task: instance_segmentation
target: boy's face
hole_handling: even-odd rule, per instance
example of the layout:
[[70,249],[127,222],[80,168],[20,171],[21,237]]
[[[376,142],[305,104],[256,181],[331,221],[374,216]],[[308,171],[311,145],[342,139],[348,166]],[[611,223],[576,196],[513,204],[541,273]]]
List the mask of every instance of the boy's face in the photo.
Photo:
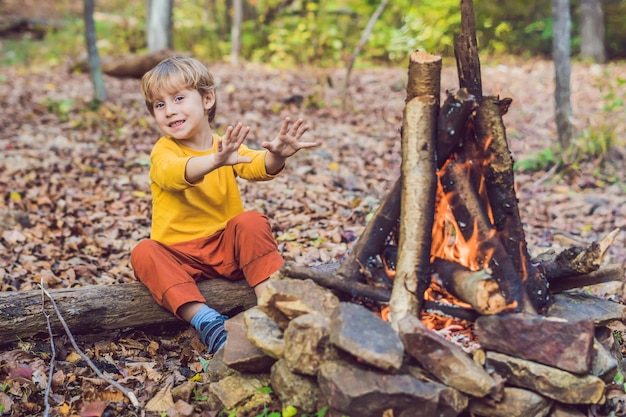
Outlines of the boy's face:
[[177,91],[168,92],[162,97],[156,100],[153,104],[154,116],[158,126],[164,135],[180,140],[192,139],[202,139],[198,137],[210,127],[207,116],[207,111],[212,107],[215,102],[215,96],[213,92],[208,93],[203,96],[195,89],[184,88]]

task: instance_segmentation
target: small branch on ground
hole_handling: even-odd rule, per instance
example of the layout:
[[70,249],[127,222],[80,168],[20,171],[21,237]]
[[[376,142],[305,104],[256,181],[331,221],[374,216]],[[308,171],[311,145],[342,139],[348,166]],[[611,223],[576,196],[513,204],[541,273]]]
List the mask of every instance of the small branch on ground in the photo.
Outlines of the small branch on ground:
[[69,328],[56,304],[55,300],[45,288],[41,285],[39,285],[43,293],[49,298],[60,321],[72,345],[81,358],[87,362],[92,370],[102,379],[113,386],[129,398],[133,406],[139,407],[139,403],[133,391],[130,391],[115,381],[105,376],[93,363],[90,359],[78,346]]
[[[42,312],[46,320],[48,332],[50,337],[51,353],[49,374],[46,388],[44,396],[45,409],[44,413],[44,417],[46,417],[49,415],[50,407],[49,396],[50,394],[54,371],[54,365],[56,357],[56,351],[54,343],[54,337],[52,329],[50,322],[50,316],[46,313],[45,308],[45,294],[42,290],[42,302],[41,306]],[[43,290],[43,282],[39,285]]]

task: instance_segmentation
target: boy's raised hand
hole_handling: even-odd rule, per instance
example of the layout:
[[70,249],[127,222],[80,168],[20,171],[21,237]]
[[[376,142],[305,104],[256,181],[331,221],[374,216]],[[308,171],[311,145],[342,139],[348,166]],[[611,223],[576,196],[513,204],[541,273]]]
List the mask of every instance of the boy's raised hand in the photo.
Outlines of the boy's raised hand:
[[215,162],[218,166],[234,165],[242,163],[250,163],[252,159],[238,154],[238,150],[245,140],[250,130],[248,126],[244,127],[240,122],[234,127],[229,125],[225,133],[219,140],[216,154],[214,154]]
[[283,158],[287,158],[293,155],[301,149],[318,146],[318,143],[314,142],[309,142],[300,140],[304,133],[309,129],[308,125],[304,124],[303,120],[299,119],[290,126],[292,120],[288,117],[283,120],[283,121],[278,135],[271,141],[263,141],[260,145],[273,154]]

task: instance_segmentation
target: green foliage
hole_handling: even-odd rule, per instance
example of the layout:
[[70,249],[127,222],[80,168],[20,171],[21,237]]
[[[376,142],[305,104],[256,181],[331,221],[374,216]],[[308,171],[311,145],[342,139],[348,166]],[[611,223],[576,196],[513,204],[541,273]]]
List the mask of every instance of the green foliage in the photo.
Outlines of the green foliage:
[[529,171],[531,172],[544,171],[549,169],[556,164],[562,164],[562,161],[558,160],[557,156],[559,153],[557,148],[550,147],[542,150],[540,152],[533,154],[526,158],[515,162],[514,169],[520,171]]
[[67,99],[56,100],[49,98],[44,101],[44,105],[46,105],[48,112],[56,114],[61,122],[67,122],[69,119],[69,114],[73,109],[76,102],[72,99],[67,98]]
[[[243,60],[267,63],[277,67],[291,67],[295,65],[342,66],[350,59],[372,15],[379,4],[378,0],[251,0],[244,3],[240,53]],[[461,18],[458,0],[395,0],[389,2],[377,21],[359,56],[358,65],[396,64],[406,59],[411,50],[419,49],[446,56],[452,56],[454,41],[459,32]],[[484,0],[474,0],[474,8],[479,48],[486,53],[528,56],[551,54],[552,29],[551,3],[539,0],[513,0],[503,3]],[[227,0],[190,0],[183,2],[175,2],[173,12],[173,49],[210,61],[225,60],[230,54],[232,2]],[[66,13],[58,29],[49,31],[42,41],[27,37],[3,41],[0,65],[54,66],[86,55],[82,15]],[[99,53],[103,56],[119,55],[146,51],[146,17],[145,2],[112,1],[97,4],[95,19]],[[605,3],[608,56],[623,56],[626,33],[619,18],[626,10],[626,0]],[[572,44],[574,54],[579,40],[579,3],[572,3]]]
[[624,99],[624,88],[626,84],[626,79],[619,77],[612,77],[606,70],[601,76],[596,79],[595,85],[601,93],[602,103],[601,111],[597,114],[595,118],[591,118],[587,128],[583,129],[579,136],[575,141],[571,153],[573,160],[595,160],[603,162],[609,159],[609,154],[613,148],[624,148],[625,144],[618,134],[618,129],[626,115],[626,107]]

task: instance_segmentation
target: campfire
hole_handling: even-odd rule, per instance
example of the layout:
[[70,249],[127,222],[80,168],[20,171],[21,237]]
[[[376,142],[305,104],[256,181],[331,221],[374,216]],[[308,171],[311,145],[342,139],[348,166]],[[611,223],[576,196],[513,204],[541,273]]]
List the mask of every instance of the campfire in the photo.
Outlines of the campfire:
[[603,265],[603,257],[620,230],[584,247],[571,247],[558,254],[535,259],[529,255],[515,192],[513,161],[508,146],[503,119],[513,99],[484,95],[475,35],[472,1],[461,1],[462,29],[454,46],[460,87],[447,91],[441,104],[441,57],[418,50],[410,55],[406,103],[402,128],[402,173],[341,264],[310,269],[289,263],[281,269],[282,279],[271,280],[258,306],[228,321],[229,340],[212,362],[209,371],[214,379],[211,390],[217,405],[231,409],[242,405],[232,398],[233,387],[240,387],[247,402],[254,403],[255,395],[241,387],[250,386],[250,374],[259,374],[256,385],[270,384],[283,403],[311,414],[327,406],[330,416],[374,417],[443,416],[576,416],[617,414],[624,392],[611,382],[616,375],[623,373],[620,347],[613,337],[610,325],[622,322],[625,306],[572,289],[612,280],[623,281],[624,271],[620,265]]

